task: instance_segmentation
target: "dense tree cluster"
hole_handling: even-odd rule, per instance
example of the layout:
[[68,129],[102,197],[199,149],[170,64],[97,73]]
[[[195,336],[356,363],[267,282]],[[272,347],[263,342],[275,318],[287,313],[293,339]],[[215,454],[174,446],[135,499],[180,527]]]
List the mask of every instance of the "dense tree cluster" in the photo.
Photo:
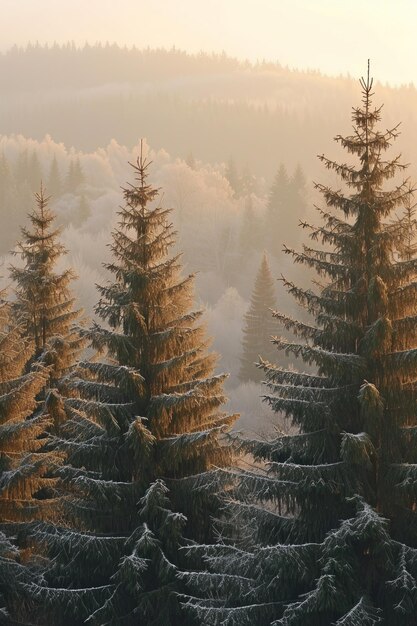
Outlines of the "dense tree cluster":
[[[16,572],[16,587],[24,600],[17,609],[14,596],[3,592],[12,618],[43,624],[122,623],[182,624],[176,593],[185,590],[176,573],[182,560],[178,548],[193,540],[213,541],[212,518],[219,514],[219,486],[228,482],[218,475],[222,467],[232,465],[232,449],[224,435],[236,418],[223,412],[225,375],[214,375],[215,356],[209,353],[200,311],[192,310],[194,276],[182,277],[180,255],[169,255],[176,238],[167,210],[158,205],[158,190],[147,183],[148,164],[142,155],[134,167],[135,181],[124,190],[124,202],[111,246],[113,260],[105,266],[115,279],[101,288],[97,311],[104,324],[81,328],[70,290],[72,271],[56,272],[56,263],[65,252],[43,189],[35,196],[36,206],[29,216],[31,227],[22,229],[22,238],[15,251],[22,263],[10,268],[16,287],[16,301],[4,304],[4,432],[1,501],[6,547],[16,531],[21,555],[27,554],[28,570],[38,572],[29,582],[20,576],[16,552],[10,552],[10,569]],[[97,352],[93,359],[83,360],[80,353],[86,341]],[[11,326],[8,314],[10,307],[16,324]]]
[[[48,46],[34,43],[24,48],[15,47],[0,54],[0,72],[3,98],[0,125],[0,135],[21,134],[41,141],[48,133],[58,142],[89,153],[107,145],[113,140],[130,148],[135,144],[139,135],[146,136],[151,146],[185,157],[192,151],[196,159],[213,164],[227,161],[232,154],[239,173],[246,164],[257,177],[272,179],[279,163],[284,162],[292,168],[298,161],[313,177],[317,176],[315,153],[330,150],[334,128],[343,128],[346,109],[350,104],[355,86],[353,78],[323,76],[317,71],[301,71],[262,61],[256,63],[240,62],[223,54],[190,54],[178,49],[141,49],[108,44],[78,46],[73,43]],[[407,120],[409,132],[403,137],[404,149],[412,161],[416,160],[415,144],[407,137],[413,137],[416,131],[414,111],[417,106],[417,91],[413,86],[403,85],[395,88],[379,85],[381,97],[390,105],[387,114],[396,120],[400,113]]]
[[[415,622],[417,566],[416,468],[417,330],[414,188],[403,178],[401,158],[385,156],[399,129],[379,130],[381,109],[372,106],[372,79],[362,80],[362,105],[353,110],[353,134],[336,139],[352,158],[352,164],[319,157],[323,164],[342,179],[340,189],[317,183],[324,200],[319,227],[303,221],[304,176],[298,167],[291,178],[281,165],[271,188],[264,230],[258,229],[259,244],[280,235],[280,214],[295,212],[314,242],[297,251],[290,239],[285,251],[294,262],[318,273],[315,290],[299,287],[285,277],[282,283],[305,311],[302,320],[276,311],[274,283],[265,252],[245,319],[241,379],[265,382],[265,401],[293,424],[292,433],[265,440],[250,440],[230,431],[237,417],[223,410],[225,375],[215,374],[216,356],[210,352],[201,311],[193,309],[193,275],[184,275],[170,210],[161,207],[159,190],[149,183],[149,163],[142,152],[132,168],[134,178],[123,190],[123,201],[110,244],[111,258],[105,265],[109,281],[99,286],[96,321],[90,325],[83,320],[70,290],[74,274],[60,267],[66,252],[42,185],[15,250],[16,261],[10,268],[15,297],[0,297],[0,623],[45,626],[135,626],[260,625],[281,626],[412,626]],[[245,197],[248,224],[252,215],[250,174],[240,175],[231,159],[226,174],[235,194]],[[67,174],[68,186],[82,186],[83,172],[74,160]],[[55,160],[51,160],[50,185],[63,185]],[[288,358],[305,365],[304,369],[288,366]],[[15,167],[25,169],[25,156],[20,156]],[[240,244],[243,252],[247,233],[242,230]],[[33,160],[31,174],[41,174]],[[280,325],[286,337],[276,335]]]

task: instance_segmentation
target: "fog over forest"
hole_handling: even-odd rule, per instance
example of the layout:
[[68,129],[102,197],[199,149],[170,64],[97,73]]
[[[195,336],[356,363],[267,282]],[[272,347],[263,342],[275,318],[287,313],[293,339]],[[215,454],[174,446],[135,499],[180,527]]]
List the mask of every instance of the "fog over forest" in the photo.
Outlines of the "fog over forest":
[[[68,43],[18,45],[0,54],[0,570],[0,626],[394,626],[415,626],[417,610],[417,249],[417,91],[413,84],[394,87],[373,80],[370,60],[361,77],[331,76],[265,61],[247,62],[222,54],[101,43],[80,45]],[[340,5],[322,0],[315,7],[324,24],[338,23],[351,46]],[[265,1],[253,20],[287,11],[288,24],[300,25],[292,7]],[[228,29],[236,18],[230,6],[221,9]],[[238,44],[250,24],[241,16]],[[302,32],[307,33],[309,6],[304,5]]]
[[[79,275],[74,289],[87,315],[93,317],[98,295],[90,286],[103,281],[103,264],[109,257],[108,245],[121,200],[121,188],[129,177],[128,163],[137,160],[140,137],[144,137],[152,164],[151,181],[163,190],[163,206],[174,208],[173,219],[178,232],[177,249],[183,252],[186,271],[196,273],[197,299],[206,310],[206,324],[219,357],[218,370],[231,374],[226,386],[231,409],[243,415],[236,427],[260,433],[282,426],[266,405],[257,400],[263,391],[256,382],[239,382],[242,330],[255,276],[265,250],[276,285],[277,307],[294,314],[294,304],[278,281],[281,275],[308,286],[309,278],[282,252],[283,245],[299,247],[307,242],[307,233],[298,226],[301,219],[316,222],[314,180],[331,183],[336,179],[318,161],[316,154],[338,154],[332,136],[349,128],[349,114],[357,93],[357,79],[325,77],[316,72],[291,71],[276,64],[240,62],[225,55],[191,55],[179,50],[145,50],[122,48],[116,45],[42,46],[37,44],[13,48],[0,56],[1,88],[4,96],[0,105],[0,167],[3,173],[0,183],[0,210],[7,218],[8,227],[0,235],[0,249],[5,269],[11,260],[8,254],[15,244],[41,179],[52,197],[51,205],[64,229],[62,239],[68,251],[67,261]],[[378,84],[378,98],[385,102],[387,126],[401,118],[408,131],[396,142],[407,160],[417,162],[415,143],[409,140],[417,123],[411,112],[417,104],[415,87],[389,88]],[[270,201],[274,180],[278,180],[275,195]],[[273,215],[268,227],[268,205]],[[80,171],[71,177],[73,166]],[[2,281],[7,284],[7,270]]]

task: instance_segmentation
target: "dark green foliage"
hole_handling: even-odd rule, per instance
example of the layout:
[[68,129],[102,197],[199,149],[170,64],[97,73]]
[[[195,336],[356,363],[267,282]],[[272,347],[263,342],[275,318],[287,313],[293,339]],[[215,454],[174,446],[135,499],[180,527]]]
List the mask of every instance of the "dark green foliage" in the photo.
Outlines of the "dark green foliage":
[[[270,441],[241,441],[241,450],[252,453],[259,464],[251,470],[235,471],[236,487],[228,492],[229,526],[240,530],[234,543],[198,549],[208,563],[205,578],[199,573],[185,575],[190,589],[187,608],[205,624],[228,625],[270,624],[276,626],[350,626],[369,625],[410,626],[416,623],[417,537],[416,499],[417,489],[416,407],[417,353],[415,284],[417,265],[410,243],[416,227],[410,212],[412,188],[407,181],[392,184],[389,190],[387,182],[404,169],[398,156],[390,160],[383,157],[398,133],[396,128],[383,132],[377,129],[381,111],[371,107],[372,80],[362,81],[363,106],[353,109],[353,134],[336,140],[357,159],[355,164],[339,164],[320,156],[321,161],[343,179],[340,191],[318,184],[328,208],[319,212],[324,222],[321,227],[310,227],[313,241],[320,241],[324,247],[305,247],[301,253],[286,249],[295,262],[316,270],[326,286],[313,292],[284,281],[289,291],[314,319],[311,325],[277,313],[285,329],[293,332],[297,340],[274,339],[277,347],[317,368],[311,375],[262,362],[269,391],[266,399],[276,411],[285,412],[300,432]],[[406,216],[393,220],[394,210],[406,206]]]
[[245,325],[243,331],[243,351],[239,375],[240,381],[245,382],[250,380],[260,382],[263,377],[263,372],[257,367],[260,357],[270,360],[275,356],[275,349],[272,343],[272,337],[276,332],[276,325],[272,316],[272,312],[276,306],[276,301],[274,284],[266,254],[264,254],[257,274],[249,308],[244,318]]
[[[40,616],[47,609],[48,620],[55,624],[90,624],[96,626],[133,626],[137,624],[177,626],[184,624],[195,624],[191,618],[186,622],[177,599],[177,594],[184,591],[178,577],[179,547],[186,544],[181,534],[186,521],[184,515],[171,511],[167,488],[163,481],[157,480],[151,484],[135,506],[135,528],[130,535],[96,535],[43,524],[33,527],[31,538],[40,547],[47,546],[51,560],[51,568],[47,573],[47,577],[56,581],[58,587],[54,588],[34,582],[26,586],[26,591],[37,604]],[[86,584],[93,577],[94,586],[81,588],[74,587],[74,582]],[[68,569],[68,560],[72,565]]]
[[306,183],[304,174],[299,164],[296,168],[292,177],[288,175],[286,167],[281,164],[274,178],[269,195],[264,226],[264,241],[269,251],[276,256],[280,255],[282,248],[282,244],[284,240],[292,246],[299,242],[299,222],[304,216],[306,208]]
[[106,325],[95,324],[88,334],[95,349],[104,354],[102,360],[82,361],[77,370],[64,377],[67,398],[50,391],[46,404],[48,411],[58,418],[59,428],[50,445],[67,456],[67,462],[58,472],[65,488],[65,527],[36,526],[30,536],[38,551],[47,555],[50,560],[44,584],[29,586],[29,595],[37,607],[38,622],[49,618],[55,625],[100,624],[193,624],[194,620],[179,614],[177,594],[185,590],[176,573],[181,561],[179,549],[184,543],[181,532],[205,540],[212,536],[212,516],[219,512],[219,480],[216,468],[231,464],[231,446],[224,441],[224,434],[235,418],[222,412],[224,375],[213,375],[215,357],[207,352],[207,341],[203,327],[198,324],[202,313],[191,311],[193,276],[182,277],[179,256],[168,256],[175,239],[168,212],[156,203],[158,191],[147,183],[148,164],[141,156],[134,168],[136,181],[124,190],[125,205],[121,210],[111,246],[114,259],[106,266],[114,280],[99,288],[101,297],[96,310]]

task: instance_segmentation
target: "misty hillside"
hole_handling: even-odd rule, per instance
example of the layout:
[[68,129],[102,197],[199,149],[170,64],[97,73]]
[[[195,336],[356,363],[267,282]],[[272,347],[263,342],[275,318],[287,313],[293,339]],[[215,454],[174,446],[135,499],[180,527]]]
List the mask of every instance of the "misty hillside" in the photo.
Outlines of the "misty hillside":
[[[191,55],[178,50],[145,50],[121,48],[116,45],[87,45],[81,49],[69,45],[48,47],[30,45],[24,49],[15,47],[0,56],[0,82],[3,98],[0,104],[0,134],[19,134],[39,140],[49,133],[55,141],[86,151],[106,146],[113,139],[131,148],[143,135],[155,149],[164,148],[174,155],[185,157],[192,152],[196,158],[213,163],[225,161],[232,155],[241,167],[248,166],[258,175],[271,179],[281,160],[293,168],[298,162],[313,177],[319,170],[315,155],[332,149],[333,135],[349,130],[348,117],[357,93],[357,81],[347,77],[329,78],[318,73],[290,70],[277,64],[240,62],[225,55]],[[417,105],[417,93],[414,87],[391,88],[378,85],[378,99],[386,105],[385,124],[390,125],[402,120],[407,136],[401,136],[398,145],[407,160],[416,161],[415,147],[409,139],[417,130],[413,113]]]

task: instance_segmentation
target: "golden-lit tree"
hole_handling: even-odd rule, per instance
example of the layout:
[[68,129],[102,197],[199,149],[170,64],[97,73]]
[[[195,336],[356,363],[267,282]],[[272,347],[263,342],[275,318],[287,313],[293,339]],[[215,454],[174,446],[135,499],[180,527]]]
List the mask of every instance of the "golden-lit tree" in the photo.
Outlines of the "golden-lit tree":
[[17,298],[14,307],[16,314],[25,321],[25,334],[32,339],[35,347],[34,359],[40,359],[51,366],[49,386],[55,386],[74,364],[83,344],[78,332],[74,330],[73,326],[80,312],[74,309],[74,299],[70,291],[70,286],[74,276],[72,270],[67,269],[59,273],[56,269],[57,263],[66,252],[59,239],[61,229],[54,226],[55,216],[48,206],[49,198],[45,196],[41,185],[40,192],[35,194],[36,205],[29,217],[31,228],[21,228],[22,238],[18,243],[14,253],[22,259],[23,266],[11,266],[11,277],[15,281]]
[[147,183],[148,163],[142,155],[133,167],[136,180],[124,190],[125,203],[119,214],[119,224],[113,235],[111,247],[114,259],[105,266],[115,279],[99,289],[101,297],[96,310],[106,325],[95,325],[91,332],[92,345],[106,356],[102,361],[81,362],[77,371],[66,380],[72,396],[65,399],[50,394],[49,401],[66,416],[56,446],[68,455],[68,464],[61,472],[72,494],[68,501],[69,529],[40,525],[32,536],[45,547],[51,559],[51,566],[46,575],[50,585],[34,585],[31,592],[53,624],[82,624],[89,615],[91,624],[185,624],[175,593],[184,589],[177,577],[183,533],[207,541],[212,535],[212,517],[219,512],[218,493],[221,475],[220,468],[231,464],[231,447],[224,440],[224,433],[236,418],[222,412],[224,375],[214,375],[215,356],[207,351],[208,342],[200,320],[201,312],[191,310],[193,299],[193,275],[182,277],[180,257],[169,255],[176,238],[168,211],[158,204],[158,190]]
[[32,353],[33,344],[22,335],[23,325],[16,320],[9,304],[2,300],[0,307],[0,528],[0,592],[4,606],[4,623],[13,624],[7,607],[19,623],[22,605],[22,584],[32,580],[29,569],[24,566],[25,555],[15,543],[16,535],[33,520],[60,520],[60,500],[57,494],[57,479],[54,474],[61,461],[61,455],[45,450],[46,441],[45,434],[50,425],[48,416],[43,413],[42,404],[35,399],[45,384],[49,374],[48,369],[38,364],[28,370],[26,365]]

